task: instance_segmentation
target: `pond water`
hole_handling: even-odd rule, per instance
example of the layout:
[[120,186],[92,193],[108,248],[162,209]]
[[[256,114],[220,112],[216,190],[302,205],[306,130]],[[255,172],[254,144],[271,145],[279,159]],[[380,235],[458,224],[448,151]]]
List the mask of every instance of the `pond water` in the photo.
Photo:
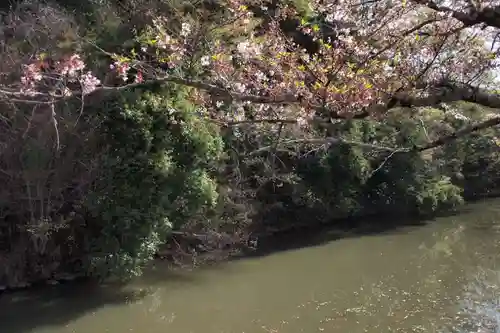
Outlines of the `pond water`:
[[151,333],[251,333],[270,332],[274,333],[323,332],[341,333],[376,332],[500,332],[500,274],[500,199],[467,205],[460,214],[436,219],[423,226],[405,227],[371,235],[346,237],[312,246],[280,251],[269,255],[234,261],[203,269],[173,271],[166,269],[164,263],[158,263],[142,277],[123,287],[71,286],[50,287],[42,291],[26,291],[0,296],[0,333],[124,333],[128,332]]

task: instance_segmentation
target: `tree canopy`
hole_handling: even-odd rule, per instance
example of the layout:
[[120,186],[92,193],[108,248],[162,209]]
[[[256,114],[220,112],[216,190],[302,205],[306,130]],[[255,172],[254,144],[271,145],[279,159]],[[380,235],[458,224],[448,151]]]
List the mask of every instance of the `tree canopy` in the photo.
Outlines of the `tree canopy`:
[[[71,31],[72,22],[54,9],[45,9],[43,20],[29,19],[27,4],[22,5],[5,16],[3,65],[19,68],[17,75],[4,75],[1,80],[0,95],[12,103],[53,104],[62,99],[95,94],[101,91],[118,92],[146,82],[172,82],[193,88],[191,97],[204,115],[223,124],[246,122],[296,123],[303,127],[340,118],[382,117],[394,106],[435,106],[441,103],[462,100],[500,108],[497,79],[500,27],[500,1],[429,1],[417,0],[383,1],[350,0],[328,1],[312,0],[301,8],[288,2],[222,0],[189,5],[194,8],[188,15],[175,8],[169,12],[151,10],[149,22],[137,29],[137,37],[119,52],[107,49],[88,36],[79,36],[77,31]],[[297,30],[295,34],[284,31],[282,22],[295,19]],[[53,48],[40,35],[59,37],[59,47]],[[296,39],[297,32],[316,45],[314,49]],[[100,54],[100,58],[90,57],[84,52],[90,49]],[[14,45],[10,41],[22,36],[27,39]],[[496,118],[486,124],[490,126],[500,123]],[[124,80],[110,80],[110,75]],[[24,54],[19,43],[28,50]],[[61,48],[61,38],[67,42]]]

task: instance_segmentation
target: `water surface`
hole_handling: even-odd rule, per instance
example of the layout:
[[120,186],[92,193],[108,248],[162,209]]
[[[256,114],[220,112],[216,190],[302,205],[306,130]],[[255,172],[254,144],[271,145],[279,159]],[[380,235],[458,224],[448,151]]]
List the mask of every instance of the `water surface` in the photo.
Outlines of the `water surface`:
[[40,292],[28,291],[0,297],[0,333],[124,333],[129,332],[152,333],[244,333],[278,332],[282,333],[315,332],[349,333],[368,332],[476,332],[472,325],[484,321],[490,327],[484,332],[497,332],[494,327],[500,298],[500,200],[490,200],[466,206],[460,215],[438,218],[424,226],[400,228],[380,234],[344,238],[319,245],[279,252],[266,256],[235,261],[206,269],[173,272],[160,265],[121,290],[103,287],[56,287]]

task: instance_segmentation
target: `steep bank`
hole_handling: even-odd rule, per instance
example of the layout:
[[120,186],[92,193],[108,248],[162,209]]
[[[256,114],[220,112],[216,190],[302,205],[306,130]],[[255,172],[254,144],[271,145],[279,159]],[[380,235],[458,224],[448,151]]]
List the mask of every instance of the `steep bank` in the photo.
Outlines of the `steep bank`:
[[[253,235],[244,242],[238,237],[234,238],[230,235],[210,234],[191,234],[183,232],[174,232],[170,241],[160,247],[160,251],[156,253],[154,261],[160,265],[171,266],[176,269],[210,266],[214,264],[220,265],[227,261],[270,255],[274,253],[306,246],[317,245],[340,239],[380,234],[411,226],[423,226],[434,218],[462,213],[459,207],[456,211],[444,211],[438,212],[432,216],[413,217],[408,215],[389,215],[369,216],[329,221],[318,221],[291,225],[286,228],[263,231]],[[14,292],[31,288],[35,290],[60,284],[79,285],[83,283],[94,283],[99,281],[95,278],[83,275],[60,274],[48,279],[41,279],[34,281],[23,281],[16,285],[0,285],[0,292]]]

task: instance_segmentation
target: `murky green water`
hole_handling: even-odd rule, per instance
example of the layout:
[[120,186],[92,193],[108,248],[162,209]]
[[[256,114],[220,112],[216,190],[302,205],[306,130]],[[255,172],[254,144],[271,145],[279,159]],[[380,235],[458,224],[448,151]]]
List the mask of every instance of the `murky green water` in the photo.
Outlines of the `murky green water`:
[[[382,234],[345,238],[320,245],[276,253],[268,256],[237,261],[198,271],[172,273],[159,267],[121,291],[87,286],[83,288],[65,287],[53,288],[42,293],[28,292],[5,296],[0,299],[0,333],[124,333],[129,332],[152,333],[191,333],[330,332],[335,333],[380,332],[475,332],[467,325],[475,321],[489,320],[490,329],[483,332],[497,332],[494,327],[500,304],[500,200],[491,200],[467,206],[461,215],[437,219],[426,226],[404,228]],[[458,314],[465,306],[467,314]]]

